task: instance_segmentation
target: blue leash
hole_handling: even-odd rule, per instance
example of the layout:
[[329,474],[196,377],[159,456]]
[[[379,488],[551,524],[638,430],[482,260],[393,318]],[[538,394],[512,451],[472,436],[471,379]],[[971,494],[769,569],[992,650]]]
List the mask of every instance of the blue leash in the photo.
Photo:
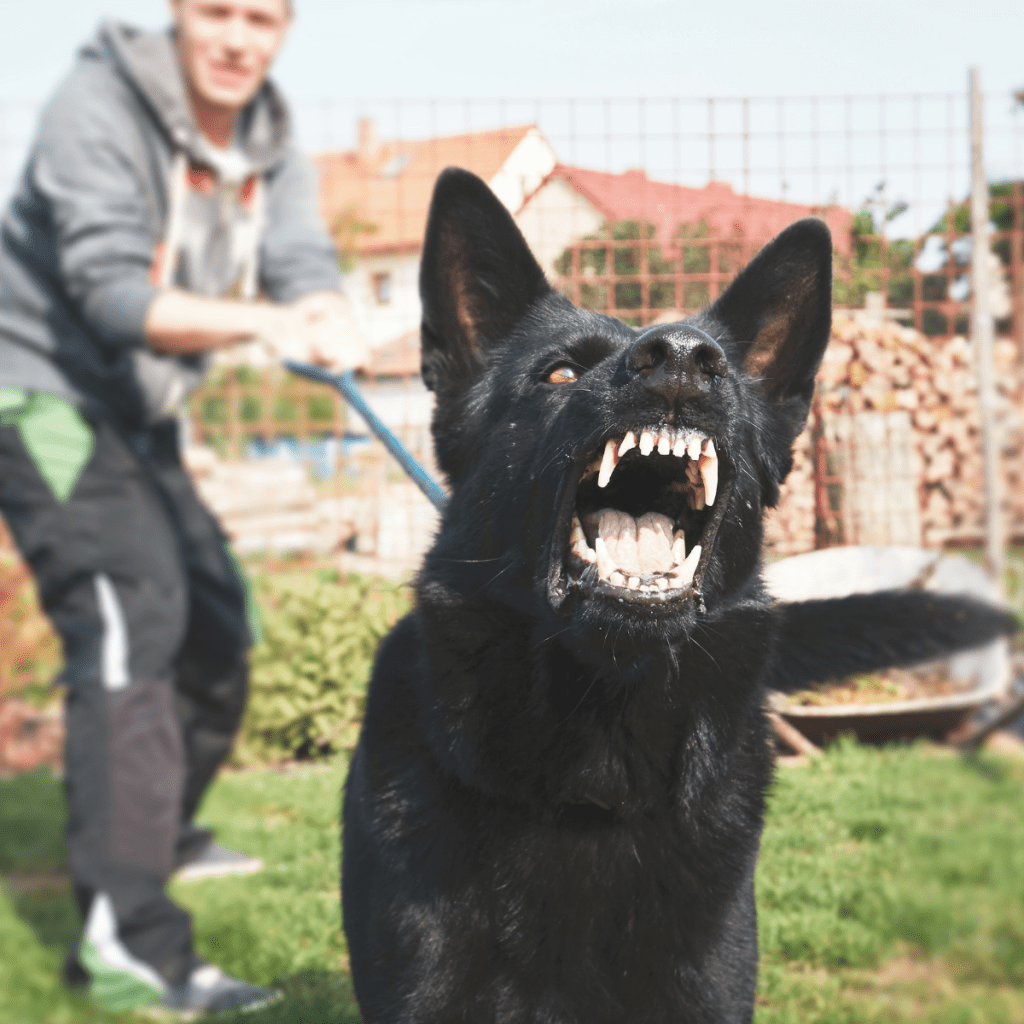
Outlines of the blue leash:
[[290,372],[334,387],[365,421],[375,436],[379,439],[408,475],[437,509],[443,513],[448,501],[448,496],[371,409],[355,384],[353,370],[340,374],[335,374],[319,366],[286,360],[283,365]]

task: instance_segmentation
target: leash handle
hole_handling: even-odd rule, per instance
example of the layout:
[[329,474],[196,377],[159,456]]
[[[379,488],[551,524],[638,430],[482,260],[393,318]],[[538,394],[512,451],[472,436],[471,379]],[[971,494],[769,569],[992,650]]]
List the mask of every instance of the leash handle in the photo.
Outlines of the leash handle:
[[353,370],[338,375],[318,366],[286,360],[283,365],[290,372],[334,387],[365,421],[374,435],[380,440],[406,473],[440,512],[444,511],[449,497],[437,483],[408,451],[394,434],[372,410],[355,384]]

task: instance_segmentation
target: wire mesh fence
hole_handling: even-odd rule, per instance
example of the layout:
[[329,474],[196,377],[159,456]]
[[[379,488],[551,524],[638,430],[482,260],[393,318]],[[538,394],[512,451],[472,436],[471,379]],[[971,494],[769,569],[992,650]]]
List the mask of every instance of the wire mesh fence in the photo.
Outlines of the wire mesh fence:
[[[346,289],[378,356],[367,379],[380,414],[427,461],[430,401],[418,377],[418,262],[430,193],[439,170],[463,165],[483,177],[508,207],[553,283],[574,301],[639,325],[676,320],[712,302],[750,257],[778,231],[802,216],[822,216],[833,231],[837,340],[821,381],[818,403],[769,541],[780,552],[881,537],[936,544],[973,542],[981,536],[979,441],[970,352],[963,341],[970,313],[969,150],[967,93],[935,95],[590,99],[334,99],[293,104],[297,138],[319,169],[323,214],[339,246]],[[290,459],[310,468],[318,494],[364,500],[364,510],[335,516],[327,533],[282,528],[276,536],[292,543],[345,544],[368,553],[396,549],[380,510],[405,486],[361,425],[323,390],[228,370],[188,406],[193,439],[213,441],[230,460]],[[990,186],[991,304],[1000,341],[1002,434],[1011,530],[1024,536],[1020,371],[1024,338],[1024,109],[1010,94],[986,96],[986,160]],[[13,182],[34,114],[32,104],[0,104],[0,189]],[[408,522],[434,522],[410,489]]]

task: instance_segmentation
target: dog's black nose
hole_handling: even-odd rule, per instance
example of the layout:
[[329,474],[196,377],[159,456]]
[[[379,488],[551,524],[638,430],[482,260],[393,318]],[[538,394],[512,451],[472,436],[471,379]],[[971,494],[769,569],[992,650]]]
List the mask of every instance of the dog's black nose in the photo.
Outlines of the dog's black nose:
[[714,379],[728,376],[728,364],[724,351],[714,339],[695,328],[684,325],[669,325],[647,331],[634,342],[627,359],[628,368],[638,374],[646,389],[665,398],[669,404],[708,392]]

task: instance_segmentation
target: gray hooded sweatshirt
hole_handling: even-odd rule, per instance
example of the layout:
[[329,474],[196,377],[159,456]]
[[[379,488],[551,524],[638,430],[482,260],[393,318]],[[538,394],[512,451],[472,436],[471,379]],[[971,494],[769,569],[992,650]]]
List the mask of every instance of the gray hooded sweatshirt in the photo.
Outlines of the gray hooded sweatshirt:
[[227,153],[213,149],[199,131],[189,107],[172,37],[107,22],[80,52],[76,66],[44,110],[20,185],[0,225],[0,385],[58,394],[80,403],[97,402],[129,425],[142,425],[170,414],[177,401],[200,382],[206,363],[202,358],[157,355],[146,346],[143,321],[161,286],[173,285],[206,295],[249,296],[259,289],[274,301],[290,301],[309,292],[339,288],[338,256],[319,215],[314,172],[293,147],[287,108],[269,80],[240,115],[233,148]]

